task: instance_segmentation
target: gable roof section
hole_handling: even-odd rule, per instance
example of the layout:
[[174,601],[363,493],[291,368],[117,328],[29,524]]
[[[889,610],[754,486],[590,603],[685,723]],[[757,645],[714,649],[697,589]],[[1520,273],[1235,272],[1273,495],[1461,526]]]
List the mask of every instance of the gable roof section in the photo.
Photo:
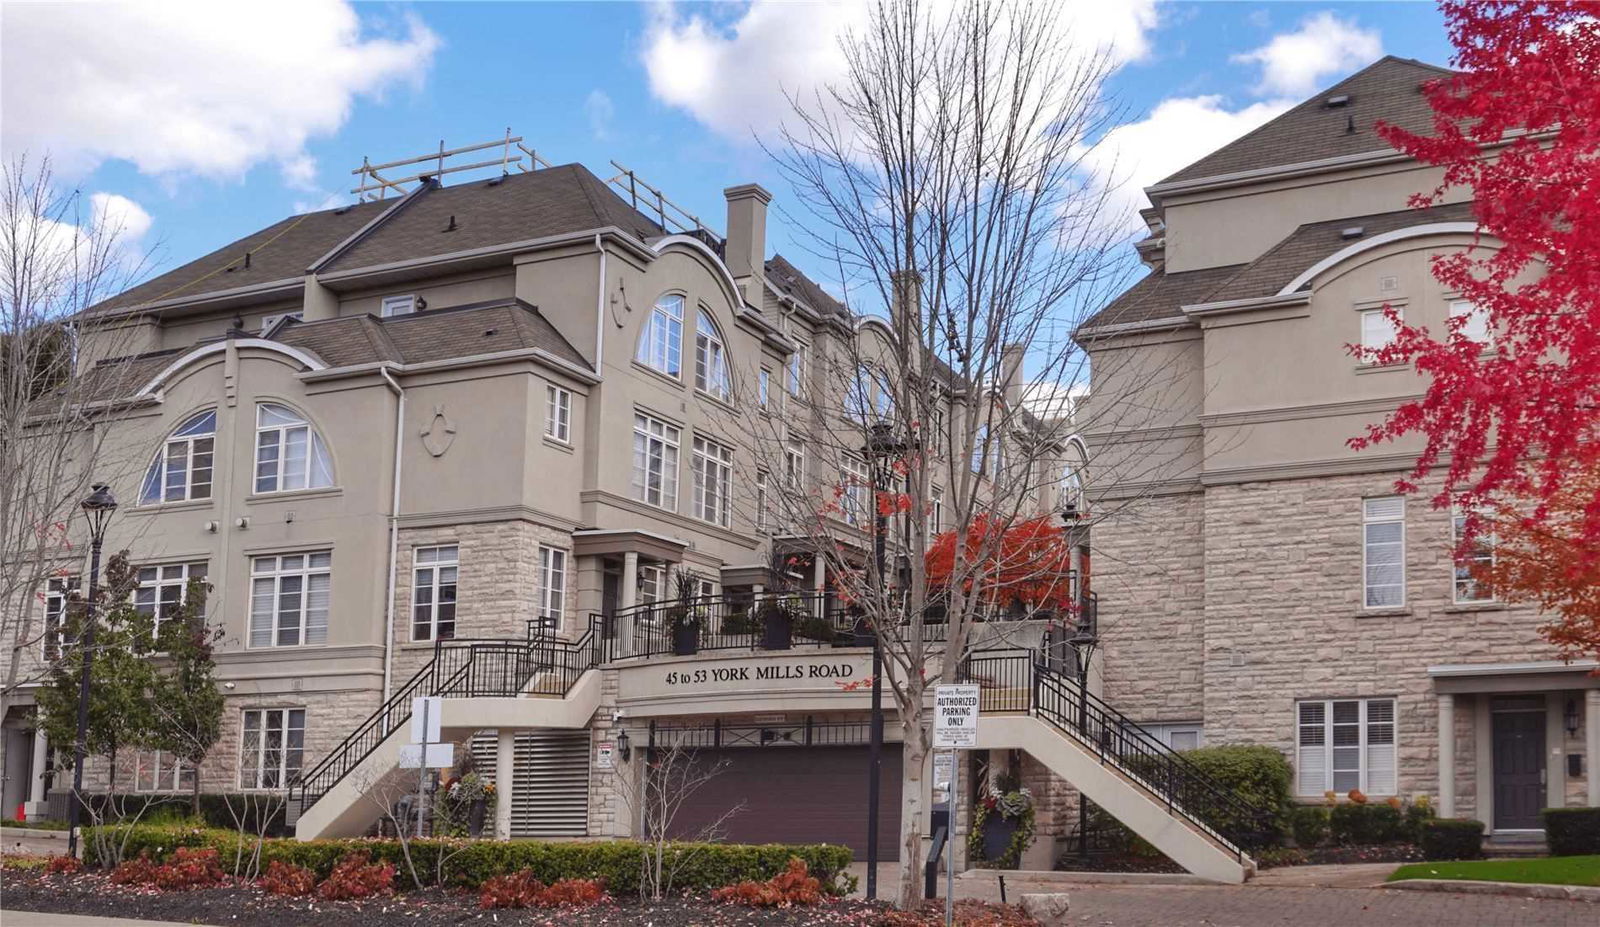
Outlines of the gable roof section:
[[1098,327],[1145,322],[1168,318],[1182,318],[1179,306],[1197,301],[1243,269],[1247,265],[1237,264],[1175,273],[1166,273],[1163,265],[1157,267],[1084,323],[1080,328],[1087,330]]
[[540,349],[564,361],[590,370],[589,362],[565,339],[536,308],[521,300],[505,300],[380,319],[371,315],[349,316],[317,322],[287,324],[279,333],[276,340],[312,351],[333,367],[385,361],[408,364],[444,361],[517,350]]
[[805,304],[822,316],[835,315],[848,317],[849,313],[845,306],[834,298],[781,255],[775,253],[772,258],[764,262],[764,270],[767,281],[780,292]]
[[[1421,91],[1423,82],[1452,75],[1453,71],[1411,59],[1387,56],[1241,137],[1160,181],[1156,186],[1272,167],[1387,150],[1391,147],[1377,135],[1374,126],[1381,120],[1414,132],[1431,134],[1432,111]],[[1328,99],[1341,95],[1350,97],[1344,106],[1328,106]]]

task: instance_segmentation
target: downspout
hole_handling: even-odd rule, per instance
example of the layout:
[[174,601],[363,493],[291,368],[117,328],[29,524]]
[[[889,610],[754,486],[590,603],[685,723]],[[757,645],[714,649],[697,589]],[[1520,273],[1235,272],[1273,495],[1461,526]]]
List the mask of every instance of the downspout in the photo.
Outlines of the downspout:
[[602,236],[598,231],[595,235],[595,246],[599,254],[599,263],[596,312],[596,323],[594,357],[594,373],[603,375],[602,364],[602,353],[603,349],[607,259],[607,253],[602,243]]
[[385,606],[385,630],[382,703],[387,703],[391,693],[392,668],[395,626],[395,613],[394,602],[397,580],[398,523],[401,493],[401,461],[405,396],[404,390],[392,376],[389,364],[379,368],[380,374],[397,399],[394,433],[391,510],[389,520],[389,546]]

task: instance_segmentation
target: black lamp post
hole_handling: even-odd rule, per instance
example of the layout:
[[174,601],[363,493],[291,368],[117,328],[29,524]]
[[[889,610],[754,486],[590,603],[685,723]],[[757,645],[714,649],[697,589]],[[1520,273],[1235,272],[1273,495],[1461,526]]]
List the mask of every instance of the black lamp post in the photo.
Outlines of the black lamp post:
[[[881,763],[884,723],[882,703],[882,679],[883,663],[881,638],[875,625],[872,634],[873,658],[871,698],[871,719],[869,727],[869,772],[867,838],[867,866],[865,898],[875,900],[877,895],[878,831],[879,816]],[[872,501],[875,518],[873,548],[875,579],[880,602],[886,604],[887,598],[885,592],[887,517],[883,506],[879,505],[875,494],[888,492],[892,458],[905,450],[905,444],[896,436],[889,422],[879,421],[870,426],[864,451],[872,468],[874,497]]]
[[[1089,615],[1085,612],[1080,612],[1078,625],[1072,637],[1067,642],[1073,649],[1080,690],[1078,728],[1081,735],[1088,736],[1087,690],[1090,662],[1093,653],[1099,642]],[[1089,840],[1087,810],[1087,799],[1079,792],[1079,814],[1078,829],[1080,858],[1087,858]],[[1080,599],[1080,608],[1087,604],[1085,600]]]
[[84,625],[80,635],[81,671],[74,753],[73,787],[69,808],[69,835],[68,856],[76,856],[79,831],[83,768],[86,754],[92,660],[97,613],[98,576],[105,528],[118,504],[106,484],[93,484],[91,495],[80,503],[89,524],[91,543],[91,565]]

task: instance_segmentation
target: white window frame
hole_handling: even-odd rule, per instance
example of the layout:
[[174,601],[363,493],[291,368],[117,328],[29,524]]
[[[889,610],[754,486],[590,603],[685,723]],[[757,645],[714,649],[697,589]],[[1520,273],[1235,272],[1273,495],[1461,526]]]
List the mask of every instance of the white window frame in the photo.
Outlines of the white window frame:
[[1480,534],[1475,540],[1476,550],[1466,558],[1468,563],[1459,560],[1457,552],[1469,513],[1458,508],[1453,508],[1451,514],[1451,538],[1452,600],[1454,604],[1463,605],[1495,603],[1497,599],[1490,590],[1487,595],[1463,598],[1462,591],[1465,586],[1477,591],[1479,583],[1471,577],[1469,564],[1487,562],[1491,569],[1496,561],[1496,540],[1493,534]]
[[785,460],[785,478],[789,483],[792,489],[802,489],[805,476],[806,450],[804,442],[797,438],[790,438],[786,441],[784,450]]
[[700,308],[697,312],[696,330],[695,389],[723,402],[731,401],[732,385],[727,347],[710,314]]
[[1486,349],[1493,345],[1493,333],[1487,311],[1468,300],[1462,299],[1452,299],[1447,306],[1450,318],[1462,318],[1466,320],[1461,329],[1462,336],[1481,345]]
[[770,409],[771,395],[770,387],[771,377],[771,370],[764,366],[759,369],[757,397],[759,407],[764,410]]
[[571,444],[571,414],[572,392],[566,389],[552,384],[547,384],[547,412],[544,432],[546,437],[564,444]]
[[397,294],[383,297],[380,303],[380,316],[386,318],[412,314],[418,311],[420,300],[416,294]]
[[871,477],[865,462],[850,455],[842,455],[839,471],[840,492],[839,499],[842,519],[849,525],[860,528],[866,525],[874,513],[874,503]]
[[[1407,555],[1406,532],[1406,499],[1402,496],[1365,497],[1362,502],[1362,608],[1368,610],[1388,610],[1405,608],[1408,598],[1406,559]],[[1399,525],[1399,541],[1376,541],[1377,545],[1398,544],[1399,552],[1398,562],[1399,582],[1373,584],[1371,554],[1375,543],[1371,538],[1372,528],[1395,524]],[[1398,584],[1399,592],[1399,601],[1391,603],[1373,604],[1372,597],[1374,588],[1385,588]],[[1374,505],[1391,502],[1399,504],[1398,515],[1373,515]]]
[[304,315],[303,311],[295,311],[293,312],[270,314],[263,316],[260,327],[260,334],[264,336],[269,330],[281,320],[287,317],[299,321],[303,321]]
[[540,544],[539,548],[540,568],[539,605],[540,617],[551,623],[552,628],[559,629],[564,623],[566,599],[569,575],[568,566],[568,550],[562,548]]
[[46,662],[59,658],[61,649],[72,644],[73,639],[64,633],[64,625],[67,615],[67,605],[73,593],[80,588],[77,575],[49,577],[42,593],[44,609],[43,620],[43,634],[41,640],[41,656]]
[[731,526],[731,496],[733,489],[733,448],[701,436],[693,438],[692,469],[693,494],[691,514],[698,519],[724,527]]
[[[335,478],[331,452],[317,429],[297,410],[279,402],[257,402],[256,407],[255,451],[252,489],[258,495],[326,488],[334,486]],[[304,455],[298,463],[290,460],[287,450],[299,433],[303,433]],[[291,417],[292,421],[263,424],[264,417],[269,413]],[[263,460],[263,453],[270,447],[273,452],[272,460]]]
[[759,533],[766,533],[768,526],[768,519],[767,510],[770,498],[769,475],[765,470],[758,470],[754,478],[754,494],[755,508],[752,521],[755,531]]
[[[1302,797],[1324,796],[1329,790],[1343,796],[1351,790],[1336,781],[1339,773],[1357,773],[1356,783],[1353,787],[1370,796],[1386,796],[1399,794],[1398,767],[1398,704],[1394,696],[1297,700],[1295,704],[1295,793]],[[1347,766],[1336,767],[1335,747],[1357,750],[1358,766],[1353,769]],[[1359,707],[1355,722],[1336,722],[1335,706],[1356,703]],[[1336,728],[1356,728],[1356,743],[1336,744]],[[1308,781],[1317,773],[1309,769],[1306,759],[1318,755],[1320,764],[1320,781]],[[1321,719],[1308,722],[1304,709],[1308,706],[1321,706]],[[1386,769],[1379,769],[1374,755],[1381,757],[1385,747],[1388,752]],[[1379,704],[1387,705],[1387,720],[1372,709]],[[1319,732],[1312,739],[1321,743],[1307,743],[1308,732]],[[1383,726],[1388,728],[1387,743],[1383,743]]]
[[646,604],[660,601],[666,596],[666,568],[658,564],[638,566],[637,578],[638,604]]
[[[327,643],[331,597],[331,550],[319,550],[292,553],[259,555],[251,558],[251,591],[249,608],[248,637],[250,649],[266,649],[321,645]],[[286,594],[298,596],[297,625],[289,626],[282,622]],[[263,583],[270,584],[270,624],[264,627],[259,623],[262,617],[257,607],[263,598]],[[320,609],[312,607],[312,596],[319,591],[324,603]],[[296,640],[283,642],[284,632],[292,627],[296,634]],[[285,586],[296,585],[298,591],[286,592]],[[265,641],[258,643],[258,631]]]
[[1203,722],[1158,722],[1141,725],[1164,745],[1175,751],[1196,749],[1205,745],[1205,740]]
[[[167,437],[147,471],[140,487],[139,505],[153,505],[211,499],[213,487],[217,426],[217,414],[214,408],[191,415]],[[177,488],[170,481],[175,472],[182,473],[182,486]],[[208,418],[210,430],[191,431]],[[181,460],[181,471],[173,471],[171,464]],[[195,478],[204,475],[203,481]]]
[[632,483],[634,498],[646,504],[669,511],[676,511],[682,432],[679,426],[642,412],[636,412],[633,433],[633,460]]
[[804,395],[804,381],[807,364],[807,353],[810,345],[805,342],[797,340],[795,350],[785,359],[785,389],[792,396],[799,397]]
[[190,579],[205,579],[208,573],[208,561],[191,561],[193,562],[149,564],[140,565],[136,573],[137,585],[133,593],[135,611],[153,618],[152,634],[159,635],[161,626],[170,612],[180,608],[187,597],[187,589]]
[[642,327],[635,359],[645,366],[673,379],[682,379],[682,346],[685,300],[681,294],[667,294],[660,298],[652,307]]
[[175,757],[169,752],[158,750],[138,750],[135,755],[134,787],[136,792],[146,793],[187,792],[193,790],[195,769],[181,758]]
[[944,521],[944,491],[942,487],[934,485],[929,488],[928,522],[926,530],[929,541],[940,532]]
[[[1385,311],[1382,307],[1359,310],[1360,336],[1359,342],[1366,350],[1379,350],[1393,343],[1398,333],[1398,328],[1386,318]],[[1381,334],[1377,328],[1384,325],[1385,336],[1381,342],[1377,341],[1374,336]],[[1404,316],[1402,306],[1391,306],[1400,317],[1403,323]]]
[[[411,640],[416,641],[453,640],[457,619],[459,572],[459,546],[455,544],[418,546],[413,549],[413,581],[411,597]],[[449,634],[441,635],[440,624],[449,623]],[[418,635],[419,628],[424,628],[426,633]],[[447,618],[440,614],[447,610]]]
[[[302,708],[259,708],[241,710],[238,782],[241,789],[252,791],[284,789],[304,768],[304,746],[306,727],[306,710]],[[269,769],[267,761],[273,751],[268,745],[268,733],[275,730],[280,737],[275,764]],[[249,743],[252,717],[255,721],[256,742],[253,746]],[[290,746],[297,731],[299,735],[299,747]]]

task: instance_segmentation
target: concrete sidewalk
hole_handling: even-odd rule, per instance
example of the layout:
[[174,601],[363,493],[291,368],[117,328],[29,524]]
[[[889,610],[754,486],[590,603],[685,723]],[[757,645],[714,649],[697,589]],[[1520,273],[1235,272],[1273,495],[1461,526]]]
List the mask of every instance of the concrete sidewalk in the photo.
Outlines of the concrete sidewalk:
[[0,918],[7,927],[196,927],[175,922],[163,922],[75,915],[51,914],[36,912],[0,910]]

